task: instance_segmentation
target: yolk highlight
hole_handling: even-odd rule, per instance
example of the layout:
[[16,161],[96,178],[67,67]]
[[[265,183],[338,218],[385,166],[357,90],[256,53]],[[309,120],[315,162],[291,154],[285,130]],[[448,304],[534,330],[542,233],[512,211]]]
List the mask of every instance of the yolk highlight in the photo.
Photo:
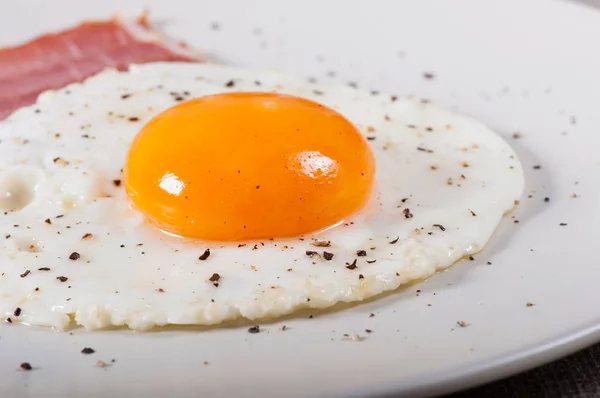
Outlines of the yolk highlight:
[[184,237],[208,240],[231,241],[295,236],[323,229],[339,223],[365,205],[370,196],[375,170],[373,155],[366,141],[351,123],[334,110],[308,100],[292,96],[268,93],[227,93],[202,97],[179,104],[158,115],[141,130],[130,147],[124,172],[124,184],[133,206],[162,230]]

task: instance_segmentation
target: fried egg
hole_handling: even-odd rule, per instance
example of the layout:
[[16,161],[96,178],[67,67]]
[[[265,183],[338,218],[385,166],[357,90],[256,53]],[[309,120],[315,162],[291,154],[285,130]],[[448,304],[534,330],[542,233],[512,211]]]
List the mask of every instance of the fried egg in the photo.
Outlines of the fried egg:
[[255,71],[210,64],[156,63],[132,67],[128,72],[107,70],[83,82],[42,94],[35,105],[18,110],[0,125],[0,311],[8,322],[52,327],[60,330],[79,325],[91,330],[119,326],[142,330],[164,325],[213,325],[240,318],[255,320],[283,316],[303,308],[326,308],[341,302],[357,302],[429,276],[484,248],[503,216],[517,205],[525,184],[521,165],[511,147],[481,122],[420,101],[343,87],[317,85],[272,71]]

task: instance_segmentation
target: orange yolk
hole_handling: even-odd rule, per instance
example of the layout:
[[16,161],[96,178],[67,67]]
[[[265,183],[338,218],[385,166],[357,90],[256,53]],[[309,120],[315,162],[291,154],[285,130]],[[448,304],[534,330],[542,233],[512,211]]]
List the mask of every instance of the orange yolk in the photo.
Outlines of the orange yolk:
[[342,221],[365,205],[370,196],[375,170],[375,162],[369,146],[356,128],[340,114],[329,108],[308,100],[292,96],[269,93],[227,93],[207,96],[185,102],[164,111],[144,126],[131,145],[124,170],[124,181],[127,193],[134,207],[162,230],[179,236],[207,240],[233,241],[296,236],[330,227]]

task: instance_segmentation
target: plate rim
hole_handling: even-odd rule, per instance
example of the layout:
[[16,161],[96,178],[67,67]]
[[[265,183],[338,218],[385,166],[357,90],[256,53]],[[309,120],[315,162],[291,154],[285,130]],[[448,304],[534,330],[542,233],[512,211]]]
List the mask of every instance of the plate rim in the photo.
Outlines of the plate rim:
[[[366,388],[362,391],[358,391],[351,397],[378,398],[397,398],[405,396],[418,397],[444,396],[450,394],[465,391],[513,376],[566,357],[600,342],[600,317],[598,321],[589,323],[584,327],[575,327],[571,331],[530,346],[522,350],[514,350],[506,354],[499,355],[491,360],[481,360],[460,368],[451,373],[442,373],[424,374],[417,378],[413,378],[410,383],[404,383],[392,382],[380,388],[378,392]],[[337,398],[350,397],[347,395],[336,395]]]

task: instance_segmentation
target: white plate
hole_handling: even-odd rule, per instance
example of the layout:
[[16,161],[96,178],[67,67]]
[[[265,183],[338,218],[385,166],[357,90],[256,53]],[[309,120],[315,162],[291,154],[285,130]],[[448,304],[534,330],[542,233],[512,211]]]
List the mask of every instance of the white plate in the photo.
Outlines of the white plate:
[[[506,219],[488,247],[471,262],[463,262],[425,282],[365,304],[308,318],[308,314],[263,326],[264,333],[248,334],[246,326],[191,331],[63,333],[6,324],[0,326],[0,396],[162,396],[166,395],[279,397],[284,396],[352,397],[396,394],[420,395],[447,392],[492,380],[564,355],[600,339],[600,276],[595,239],[600,223],[600,72],[600,55],[594,45],[600,35],[600,12],[574,4],[539,0],[471,1],[335,1],[309,0],[290,2],[271,0],[252,1],[118,0],[87,1],[67,0],[19,0],[0,4],[0,44],[7,45],[92,17],[105,16],[120,9],[137,9],[148,4],[161,28],[173,37],[181,38],[227,62],[252,67],[269,67],[340,82],[356,81],[361,86],[404,95],[412,93],[475,116],[496,128],[514,145],[526,168],[527,196],[516,214],[521,223]],[[18,365],[25,360],[40,368],[32,372],[17,372]],[[108,370],[94,367],[97,360],[117,359]],[[342,338],[345,333],[364,336],[360,342]],[[83,347],[93,347],[97,353],[87,356],[79,353]],[[436,73],[433,82],[422,78],[424,71]],[[512,140],[512,132],[521,131],[523,138]],[[457,327],[458,320],[469,322],[469,327]],[[336,71],[336,78],[327,77],[327,71]],[[209,28],[218,20],[220,30]],[[284,323],[290,330],[278,331]]]

